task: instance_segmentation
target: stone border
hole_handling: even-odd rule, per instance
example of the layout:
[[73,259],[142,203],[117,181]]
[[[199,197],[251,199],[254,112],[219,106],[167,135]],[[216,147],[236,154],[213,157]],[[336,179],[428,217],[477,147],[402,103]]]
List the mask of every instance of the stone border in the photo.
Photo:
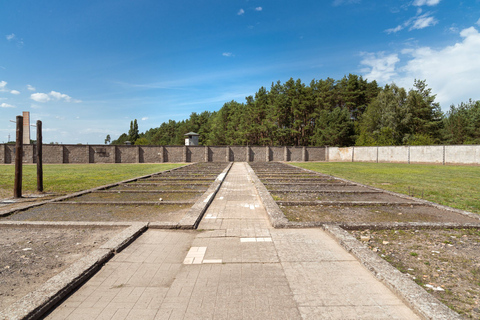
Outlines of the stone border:
[[425,319],[452,320],[464,318],[449,308],[410,279],[406,277],[398,270],[385,261],[346,231],[336,225],[330,225],[324,224],[323,229],[363,265],[379,280],[384,284],[396,295],[401,299],[416,313],[421,317]]
[[152,176],[169,172],[192,165],[193,163],[174,168],[166,170],[151,174],[133,178],[129,179],[123,181],[92,188],[90,189],[80,191],[63,196],[48,200],[35,203],[26,204],[26,205],[22,207],[9,210],[2,212],[0,210],[0,217],[3,217],[11,215],[18,211],[23,211],[35,207],[54,202],[65,200],[83,195],[89,193],[104,189],[114,187],[126,183],[136,181],[136,180],[148,178]]
[[268,217],[272,226],[275,228],[284,228],[289,226],[289,221],[279,207],[265,186],[259,179],[249,164],[248,162],[246,167],[250,177],[253,182],[260,197],[263,203],[268,214]]
[[231,161],[224,170],[217,177],[207,190],[195,203],[180,221],[177,226],[182,229],[196,229],[202,218],[204,214],[216,195],[233,164]]
[[[81,259],[75,262],[66,269],[48,280],[36,290],[28,294],[8,307],[4,313],[0,313],[0,318],[9,320],[26,319],[38,319],[53,306],[84,282],[96,273],[109,259],[122,250],[144,232],[148,228],[148,223],[134,223],[122,231],[97,249],[93,250]],[[91,224],[97,226],[121,226],[118,224]],[[37,227],[42,226],[47,226],[47,224],[36,224]],[[84,226],[89,224],[75,224],[75,226]],[[52,225],[57,225],[67,226],[66,223]],[[14,224],[12,225],[28,225],[27,224]]]

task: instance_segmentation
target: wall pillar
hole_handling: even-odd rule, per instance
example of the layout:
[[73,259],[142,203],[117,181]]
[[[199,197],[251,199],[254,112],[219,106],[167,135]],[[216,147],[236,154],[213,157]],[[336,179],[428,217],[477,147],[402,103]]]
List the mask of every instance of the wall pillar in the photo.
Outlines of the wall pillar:
[[354,162],[354,159],[355,149],[356,148],[352,147],[352,162]]
[[135,147],[137,148],[136,152],[137,150],[136,155],[136,163],[140,163],[140,155],[141,149],[140,151],[140,147],[139,145]]
[[165,161],[164,155],[165,153],[165,147],[163,146],[160,147],[160,152],[158,154],[160,158],[160,163],[164,163]]
[[266,162],[269,162],[270,160],[270,149],[268,145],[265,147],[266,153]]
[[91,162],[90,159],[90,147],[88,144],[86,147],[86,148],[87,163],[91,163],[94,161]]
[[307,158],[306,155],[306,148],[304,145],[302,148],[302,162],[305,162]]
[[250,162],[250,148],[247,144],[246,149],[246,161],[249,162]]
[[187,150],[188,152],[187,146],[184,146],[183,149],[184,153],[183,151],[183,162],[187,162]]
[[287,146],[284,146],[284,161],[287,162],[288,160],[288,150]]
[[228,146],[226,146],[226,154],[225,156],[226,162],[230,162],[230,147]]
[[209,162],[209,157],[208,155],[209,151],[208,146],[205,146],[204,149],[204,160],[205,162]]

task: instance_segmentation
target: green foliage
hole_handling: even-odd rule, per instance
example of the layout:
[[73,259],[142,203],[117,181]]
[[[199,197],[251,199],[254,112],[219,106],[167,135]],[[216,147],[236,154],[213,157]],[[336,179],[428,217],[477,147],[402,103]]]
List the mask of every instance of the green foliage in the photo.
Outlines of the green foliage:
[[431,89],[427,88],[425,81],[414,80],[414,88],[409,90],[408,95],[404,88],[400,88],[394,84],[386,86],[368,106],[362,115],[358,125],[359,135],[356,144],[361,146],[376,145],[420,145],[440,143],[440,132],[443,116],[439,104],[434,102],[436,96],[431,94]]
[[184,133],[192,131],[199,134],[199,144],[204,145],[251,145],[336,146],[427,145],[444,143],[451,144],[480,144],[480,102],[463,103],[456,108],[452,106],[450,112],[444,115],[441,110],[425,80],[415,80],[412,88],[408,91],[394,84],[387,85],[383,88],[379,87],[375,81],[369,82],[358,75],[350,74],[339,80],[330,78],[311,81],[308,86],[299,79],[290,79],[282,84],[279,80],[268,89],[262,86],[254,95],[246,97],[244,104],[234,101],[226,102],[221,109],[215,112],[205,111],[199,114],[194,111],[188,119],[180,121],[170,120],[143,133],[139,133],[136,119],[131,122],[128,134],[123,134],[111,144],[123,144],[128,140],[136,144],[165,145],[184,145]]
[[443,134],[447,143],[450,144],[480,144],[480,101],[474,101],[470,100],[466,103],[462,103],[456,107],[452,105],[443,123]]

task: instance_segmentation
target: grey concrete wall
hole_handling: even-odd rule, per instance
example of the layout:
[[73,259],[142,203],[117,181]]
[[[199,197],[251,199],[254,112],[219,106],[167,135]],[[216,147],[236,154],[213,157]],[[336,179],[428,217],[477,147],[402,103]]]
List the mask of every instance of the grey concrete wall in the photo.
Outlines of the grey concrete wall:
[[226,162],[226,153],[227,151],[226,146],[210,146],[209,149],[210,153],[209,157],[209,161],[214,162]]
[[377,162],[377,155],[378,149],[377,147],[371,148],[373,147],[355,147],[353,157],[354,155],[354,161],[363,162]]
[[480,145],[461,145],[457,146],[445,146],[445,164],[466,164],[471,165],[480,164]]
[[444,146],[410,146],[410,163],[422,163],[443,164],[444,162]]
[[343,148],[333,147],[328,147],[328,161],[333,162],[377,162],[400,163],[438,164],[453,164],[476,165],[480,165],[480,145],[463,145],[441,146],[435,146],[391,146],[369,147],[347,147]]
[[158,163],[163,162],[163,147],[161,146],[140,146],[139,162],[144,163]]
[[409,146],[386,146],[384,147],[374,147],[378,149],[378,162],[383,163],[383,162],[388,163],[409,163]]
[[246,147],[244,146],[231,146],[230,149],[230,156],[229,161],[231,161],[242,162],[247,161],[247,154]]

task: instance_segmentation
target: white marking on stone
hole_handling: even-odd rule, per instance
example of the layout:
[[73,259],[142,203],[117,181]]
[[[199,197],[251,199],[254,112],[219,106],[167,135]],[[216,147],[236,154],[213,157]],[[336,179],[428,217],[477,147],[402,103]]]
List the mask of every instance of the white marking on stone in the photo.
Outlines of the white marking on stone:
[[272,239],[269,237],[260,237],[258,238],[240,238],[240,241],[243,242],[272,242]]
[[206,252],[206,247],[191,247],[183,263],[186,264],[201,264],[203,260],[204,256]]
[[226,174],[227,173],[222,173],[218,175],[216,179],[217,180],[223,180]]
[[221,264],[223,262],[222,259],[212,259],[208,260],[206,259],[202,261],[204,262],[202,263],[207,264]]

